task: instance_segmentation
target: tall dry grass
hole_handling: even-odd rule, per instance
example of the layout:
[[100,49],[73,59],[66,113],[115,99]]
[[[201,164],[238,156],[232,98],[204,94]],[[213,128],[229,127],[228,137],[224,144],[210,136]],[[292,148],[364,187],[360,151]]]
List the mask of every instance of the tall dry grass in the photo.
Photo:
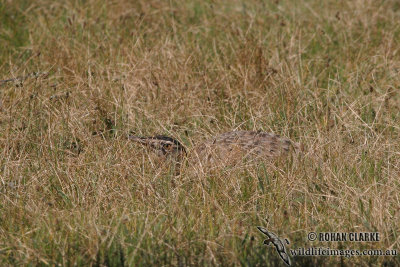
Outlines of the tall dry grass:
[[[382,1],[140,1],[11,1],[1,0],[0,8],[0,80],[40,71],[48,74],[0,85],[0,167],[0,264],[5,265],[181,265],[223,265],[276,266],[283,264],[273,248],[262,245],[264,237],[255,229],[258,224],[291,241],[290,248],[315,246],[348,249],[399,249],[400,211],[400,127],[400,54],[400,6],[396,0]],[[178,139],[190,150],[194,145],[219,133],[233,129],[262,130],[280,134],[304,145],[304,154],[291,156],[286,161],[229,167],[199,174],[186,169],[176,178],[172,169],[164,166],[146,150],[128,141],[125,136],[131,131],[139,135],[165,134]],[[291,260],[298,265],[396,266],[400,261],[398,257],[296,257]],[[377,243],[329,243],[307,242],[307,234],[311,232],[381,232],[381,241]]]

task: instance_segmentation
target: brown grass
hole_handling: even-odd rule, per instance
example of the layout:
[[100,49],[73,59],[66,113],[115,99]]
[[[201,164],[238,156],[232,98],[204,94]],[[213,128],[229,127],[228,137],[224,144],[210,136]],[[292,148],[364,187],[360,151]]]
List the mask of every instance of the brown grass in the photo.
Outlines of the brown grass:
[[[282,264],[274,249],[262,245],[263,237],[255,226],[260,225],[291,241],[290,248],[315,246],[348,249],[399,249],[400,215],[400,118],[400,71],[400,7],[397,1],[156,1],[48,1],[3,1],[0,7],[0,80],[40,71],[50,75],[1,84],[0,137],[0,264],[5,265],[205,265],[223,265],[274,266]],[[219,133],[236,129],[274,132],[305,145],[305,154],[276,162],[221,169],[196,175],[186,170],[177,178],[168,166],[162,167],[149,152],[125,139],[130,130],[139,135],[165,134],[178,139],[188,148]],[[400,257],[296,257],[291,259],[295,264],[375,266],[400,264]],[[377,243],[324,243],[307,241],[307,232],[381,232],[381,241]]]

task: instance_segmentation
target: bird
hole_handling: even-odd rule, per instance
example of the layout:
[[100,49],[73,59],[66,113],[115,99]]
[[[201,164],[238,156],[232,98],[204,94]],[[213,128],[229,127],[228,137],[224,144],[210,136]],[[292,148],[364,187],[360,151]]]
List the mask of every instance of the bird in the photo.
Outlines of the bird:
[[297,149],[300,146],[288,139],[272,133],[257,131],[234,131],[226,132],[216,136],[197,146],[193,152],[195,158],[204,164],[209,165],[214,165],[218,164],[227,165],[232,165],[244,159],[252,160],[261,159],[268,159],[277,158],[288,154],[291,148]]
[[188,153],[185,147],[177,140],[168,136],[160,135],[145,137],[141,137],[133,135],[129,135],[129,139],[135,142],[151,148],[158,155],[165,158],[171,158],[180,163],[184,158],[188,158],[192,165],[199,165],[203,167],[208,168],[215,166],[234,165],[244,159],[252,160],[263,159],[272,159],[287,155],[291,149],[298,150],[300,145],[288,139],[275,134],[261,131],[250,131],[241,130],[237,131],[231,131],[220,134],[197,145]]
[[186,154],[186,150],[182,144],[178,141],[177,140],[167,136],[162,135],[158,135],[153,137],[140,137],[132,135],[129,135],[128,138],[133,141],[149,147],[155,151],[158,155],[163,156],[173,155]]
[[150,137],[144,137],[129,135],[128,139],[144,146],[148,147],[156,153],[163,162],[159,162],[160,164],[166,166],[162,163],[172,163],[175,170],[175,174],[177,177],[180,173],[181,166],[183,161],[186,156],[186,150],[184,146],[180,142],[173,138],[166,136],[162,135],[158,135]]

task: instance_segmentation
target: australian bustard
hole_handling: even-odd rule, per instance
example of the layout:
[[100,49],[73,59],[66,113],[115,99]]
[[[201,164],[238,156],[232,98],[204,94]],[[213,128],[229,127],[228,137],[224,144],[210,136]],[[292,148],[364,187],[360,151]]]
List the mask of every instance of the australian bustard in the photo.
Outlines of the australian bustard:
[[243,159],[248,159],[252,160],[261,159],[272,159],[285,156],[292,150],[298,150],[300,145],[286,138],[270,133],[258,131],[231,131],[216,136],[196,146],[189,153],[180,142],[170,137],[160,135],[151,137],[141,137],[130,135],[129,139],[136,142],[151,148],[160,156],[168,158],[172,158],[180,165],[183,159],[187,157],[190,162],[194,165],[199,165],[203,167],[207,167],[230,164],[234,164]]

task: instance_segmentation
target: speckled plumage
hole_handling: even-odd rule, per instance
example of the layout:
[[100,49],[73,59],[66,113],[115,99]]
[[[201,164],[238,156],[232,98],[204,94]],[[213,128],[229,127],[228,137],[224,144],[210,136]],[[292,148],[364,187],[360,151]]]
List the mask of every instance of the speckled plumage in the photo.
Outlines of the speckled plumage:
[[231,132],[227,132],[217,136],[207,141],[196,147],[192,153],[193,153],[198,160],[209,163],[231,163],[239,161],[244,158],[248,159],[265,158],[272,158],[287,154],[292,146],[296,147],[298,146],[289,140],[289,139],[281,137],[277,135],[265,132],[247,131],[233,131]]
[[[249,160],[274,158],[286,155],[292,149],[298,149],[299,145],[286,138],[270,133],[258,131],[231,131],[216,136],[196,146],[188,155],[189,160],[193,166],[199,163],[203,166],[217,165],[234,164],[244,159],[249,159]],[[129,138],[134,141],[150,147],[156,151],[159,155],[168,156],[174,156],[174,158],[181,160],[182,156],[186,155],[186,150],[178,141],[172,138],[164,136],[146,137],[142,137],[130,136]]]

